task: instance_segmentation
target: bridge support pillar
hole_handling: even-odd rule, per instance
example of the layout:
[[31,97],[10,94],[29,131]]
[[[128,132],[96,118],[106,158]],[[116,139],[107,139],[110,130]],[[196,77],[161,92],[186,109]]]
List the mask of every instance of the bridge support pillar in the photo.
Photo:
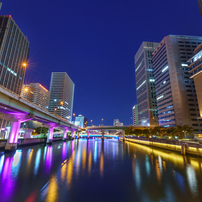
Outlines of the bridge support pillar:
[[102,130],[102,141],[104,141],[104,130]]
[[12,151],[17,149],[18,136],[20,128],[20,126],[21,122],[19,121],[15,122],[13,122],[11,128],[10,134],[9,135],[8,140],[6,144],[5,150],[8,151]]
[[91,132],[87,131],[87,139],[89,139],[89,133]]
[[13,151],[17,149],[18,137],[21,123],[24,122],[28,121],[33,119],[33,116],[31,115],[17,115],[11,116],[7,115],[6,117],[5,115],[5,119],[9,121],[12,121],[12,124],[10,133],[5,147],[5,151]]
[[123,141],[125,141],[125,130],[123,130]]
[[63,137],[63,141],[66,141],[67,139],[67,133],[68,129],[66,128],[64,131]]
[[72,131],[72,138],[75,139],[76,131],[74,128]]
[[79,139],[79,134],[80,134],[78,130],[77,132],[77,139]]
[[47,144],[52,144],[53,140],[53,135],[54,127],[51,126],[50,125],[48,134],[47,139]]

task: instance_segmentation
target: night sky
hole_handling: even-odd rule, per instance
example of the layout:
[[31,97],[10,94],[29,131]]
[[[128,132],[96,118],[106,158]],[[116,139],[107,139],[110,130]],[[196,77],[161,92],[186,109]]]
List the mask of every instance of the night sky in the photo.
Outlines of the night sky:
[[30,48],[29,67],[26,74],[25,83],[39,82],[49,90],[51,72],[67,72],[75,84],[74,108],[73,111],[76,115],[81,114],[87,117],[89,121],[92,119],[94,124],[100,124],[103,117],[105,125],[112,125],[113,119],[117,118],[126,125],[131,124],[132,108],[136,101],[135,84],[134,55],[143,41],[160,42],[164,36],[171,34],[202,36],[202,22],[199,11],[197,0],[92,0],[59,0],[55,1],[49,0],[2,0],[1,15],[11,15],[22,31],[27,36],[30,43]]

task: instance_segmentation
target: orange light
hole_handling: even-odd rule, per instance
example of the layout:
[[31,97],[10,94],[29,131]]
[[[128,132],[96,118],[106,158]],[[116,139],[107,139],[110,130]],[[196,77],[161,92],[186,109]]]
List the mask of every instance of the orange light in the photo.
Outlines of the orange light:
[[24,91],[27,92],[28,90],[28,88],[25,88]]
[[23,68],[24,67],[27,67],[27,63],[22,63]]
[[65,103],[62,101],[59,103],[62,105]]
[[48,92],[48,90],[40,84],[38,85],[47,92]]

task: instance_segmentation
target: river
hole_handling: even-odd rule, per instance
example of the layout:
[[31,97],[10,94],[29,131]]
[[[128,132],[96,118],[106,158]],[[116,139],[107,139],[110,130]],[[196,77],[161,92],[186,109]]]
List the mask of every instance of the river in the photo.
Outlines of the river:
[[103,144],[101,139],[82,139],[65,142],[54,142],[51,146],[45,145],[38,145],[20,148],[14,153],[8,153],[0,152],[0,201],[26,202],[39,201],[55,202],[59,201],[82,202],[105,202],[150,201],[186,201],[201,201],[202,197],[202,158],[191,156],[183,156],[175,152],[151,148],[146,146],[126,142],[124,143],[115,139],[105,139]]

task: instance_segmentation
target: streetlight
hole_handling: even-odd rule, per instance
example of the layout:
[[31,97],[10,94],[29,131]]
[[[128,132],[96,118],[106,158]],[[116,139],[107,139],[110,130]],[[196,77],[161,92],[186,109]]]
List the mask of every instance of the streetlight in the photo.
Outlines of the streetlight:
[[91,126],[93,121],[94,120],[91,120]]
[[102,119],[102,126],[103,124],[103,117]]
[[[24,83],[25,75],[26,70],[25,69],[24,74],[22,84],[21,90],[21,94],[22,94],[23,88]],[[22,65],[22,67],[26,69],[27,68],[28,64],[27,62],[24,62],[20,65]]]
[[75,122],[75,113],[73,113],[74,120]]

